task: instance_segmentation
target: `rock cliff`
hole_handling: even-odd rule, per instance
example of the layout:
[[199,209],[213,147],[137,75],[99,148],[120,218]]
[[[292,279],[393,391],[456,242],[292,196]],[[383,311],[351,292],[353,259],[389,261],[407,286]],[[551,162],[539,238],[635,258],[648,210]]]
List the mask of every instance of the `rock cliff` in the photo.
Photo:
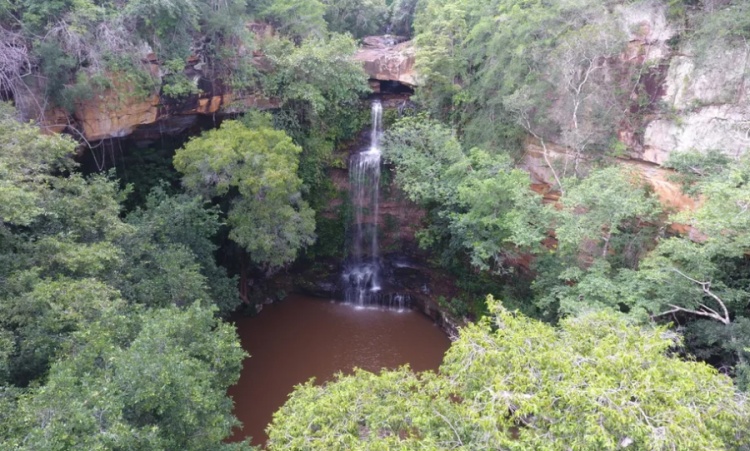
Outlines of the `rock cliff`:
[[[630,102],[636,121],[620,124],[618,136],[626,148],[620,163],[636,172],[653,187],[655,192],[666,205],[675,209],[694,208],[696,201],[682,193],[678,185],[670,180],[670,171],[661,167],[673,152],[718,150],[735,157],[750,150],[750,100],[748,93],[750,70],[750,45],[731,47],[716,44],[707,52],[698,53],[689,42],[676,45],[677,32],[667,19],[666,7],[659,2],[621,6],[622,28],[628,35],[628,45],[618,60],[612,63],[617,71],[638,66],[639,79],[636,88],[632,90]],[[527,139],[523,165],[530,173],[533,183],[540,186],[555,184],[539,140]],[[547,142],[547,155],[551,162],[571,157],[567,149]],[[636,90],[646,95],[649,107],[645,108],[638,104]]]
[[[133,95],[134,89],[131,83],[113,76],[113,86],[85,101],[77,104],[75,110],[69,114],[59,109],[48,111],[43,115],[42,127],[47,131],[59,133],[67,129],[77,138],[82,138],[91,143],[105,139],[129,137],[139,140],[157,139],[159,134],[175,135],[184,132],[201,116],[229,114],[249,108],[272,108],[278,106],[278,102],[264,97],[258,93],[234,92],[204,73],[203,67],[198,58],[190,58],[184,72],[201,87],[201,93],[177,102],[154,92],[144,96]],[[398,37],[386,36],[365,37],[361,48],[353,58],[361,61],[375,92],[381,92],[381,81],[410,89],[416,86],[416,74],[414,70],[414,49],[410,42]],[[159,63],[153,53],[143,57],[143,63],[157,81],[163,78]],[[253,54],[252,63],[261,70],[270,70],[262,54]]]
[[[363,39],[363,45],[354,58],[362,62],[365,70],[372,81],[383,82],[394,82],[412,88],[417,87],[417,76],[414,68],[415,62],[415,50],[411,41],[406,41],[402,38],[391,36],[371,36]],[[378,84],[371,84],[376,92],[380,90]]]

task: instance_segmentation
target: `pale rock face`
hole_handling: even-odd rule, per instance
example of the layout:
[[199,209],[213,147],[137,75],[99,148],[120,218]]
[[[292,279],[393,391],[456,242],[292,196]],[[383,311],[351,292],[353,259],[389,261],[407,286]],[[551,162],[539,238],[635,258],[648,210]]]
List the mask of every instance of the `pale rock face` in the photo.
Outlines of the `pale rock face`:
[[354,59],[362,62],[365,70],[371,80],[395,81],[411,87],[417,86],[417,77],[414,69],[415,59],[415,49],[410,41],[403,42],[397,37],[372,36],[364,39],[364,46],[355,54]]
[[649,162],[661,164],[668,160],[669,155],[674,152],[718,150],[732,156],[738,156],[750,151],[750,106],[725,104],[700,108],[693,111],[686,111],[673,119],[669,118],[659,119],[650,122],[646,128],[644,140],[645,146],[642,159]]
[[644,56],[646,61],[657,61],[668,56],[669,52],[667,41],[675,35],[675,30],[668,22],[666,18],[666,8],[661,2],[650,1],[616,7],[622,19],[624,31],[628,35],[628,39],[631,43],[636,42],[647,47],[647,51]]
[[158,95],[153,95],[145,100],[129,101],[125,102],[118,100],[118,95],[112,89],[107,92],[77,106],[75,114],[81,125],[83,134],[90,142],[115,137],[123,137],[131,134],[137,126],[155,122],[157,118],[159,100]]
[[[665,207],[677,210],[693,209],[696,205],[696,200],[684,194],[679,184],[670,178],[674,174],[671,170],[641,161],[628,159],[619,159],[618,164],[652,187],[654,193]],[[544,158],[544,151],[539,142],[529,137],[524,144],[525,152],[520,164],[522,168],[529,172],[531,185],[546,186],[554,191],[554,178]],[[559,167],[564,167],[565,159],[570,160],[572,156],[567,149],[558,145],[547,143],[548,158]],[[554,195],[547,200],[556,200]],[[548,191],[548,188],[541,191]]]
[[750,49],[739,46],[731,48],[716,46],[698,60],[689,48],[684,55],[674,56],[671,60],[665,83],[665,102],[672,113],[663,114],[647,124],[644,137],[644,151],[642,159],[662,165],[673,152],[718,150],[735,157],[750,151],[750,101],[747,90],[750,73]]
[[[729,104],[748,104],[748,99],[745,86],[747,79],[748,64],[750,56],[748,49],[740,47],[733,48],[715,48],[697,64],[695,58],[687,56],[676,56],[671,59],[669,69],[665,83],[666,89],[665,101],[674,109],[681,110],[695,108],[706,105]],[[692,49],[686,49],[685,53],[689,55],[693,53]]]

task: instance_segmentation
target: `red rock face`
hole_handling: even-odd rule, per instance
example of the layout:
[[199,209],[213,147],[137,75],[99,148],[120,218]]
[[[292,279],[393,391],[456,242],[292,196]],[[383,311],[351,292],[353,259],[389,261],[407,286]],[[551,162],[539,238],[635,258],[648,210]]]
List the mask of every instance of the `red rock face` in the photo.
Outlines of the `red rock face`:
[[[196,57],[190,57],[184,73],[189,78],[199,81],[200,94],[178,101],[160,96],[156,91],[144,96],[135,94],[136,88],[131,82],[114,74],[110,76],[112,87],[93,96],[89,99],[78,103],[72,113],[68,113],[59,108],[45,112],[40,124],[46,132],[62,132],[68,127],[75,128],[74,136],[92,142],[113,138],[120,138],[130,136],[148,138],[154,125],[164,124],[167,135],[172,127],[168,126],[170,122],[183,122],[189,117],[206,116],[233,113],[251,108],[265,109],[279,107],[279,102],[274,99],[268,99],[257,93],[240,93],[234,92],[217,80],[211,80],[202,73],[203,63]],[[142,61],[145,69],[158,81],[162,76],[159,64],[154,54],[147,54]],[[263,55],[252,57],[253,64],[262,69],[267,69],[267,64]],[[143,136],[138,135],[143,129]]]
[[[198,95],[177,103],[154,92],[144,98],[133,95],[134,89],[128,82],[114,77],[112,87],[86,101],[79,103],[71,115],[59,109],[46,112],[40,125],[49,132],[61,132],[69,125],[76,128],[81,137],[91,142],[112,138],[120,138],[139,133],[139,129],[144,129],[144,133],[148,135],[147,127],[155,124],[166,123],[178,116],[196,116],[232,113],[251,108],[274,108],[279,106],[277,100],[265,98],[257,93],[236,93],[219,82],[205,79],[201,71],[202,65],[197,57],[191,57],[184,73],[190,78],[198,79],[210,87]],[[411,42],[395,37],[376,36],[364,38],[364,47],[353,57],[362,63],[371,81],[374,93],[380,91],[380,82],[394,82],[412,88],[417,84],[414,68],[415,52]],[[154,54],[148,54],[143,60],[144,67],[156,78],[161,77],[159,64]],[[253,64],[263,70],[271,70],[262,53],[253,53]],[[250,24],[250,29],[258,34],[271,33],[261,24]]]
[[[695,199],[683,193],[679,184],[669,179],[675,172],[655,164],[639,160],[622,158],[617,160],[618,164],[633,171],[637,176],[652,187],[656,195],[665,207],[678,211],[695,209],[698,203]],[[555,201],[559,198],[559,194],[553,191],[551,187],[554,183],[554,179],[548,166],[543,157],[543,148],[531,137],[524,142],[525,152],[524,158],[520,166],[529,172],[533,190],[544,195],[547,200]],[[548,155],[551,161],[563,160],[567,155],[567,150],[557,145],[546,143]]]
[[[380,187],[379,205],[377,221],[379,229],[379,242],[382,253],[397,252],[404,252],[409,253],[418,248],[415,233],[422,228],[426,214],[424,210],[408,199],[393,181],[395,174],[395,170],[387,166],[382,169],[383,181]],[[329,177],[339,193],[349,193],[350,187],[348,169],[342,168],[329,168]],[[347,207],[343,204],[349,200],[344,197],[333,197],[328,202],[322,214],[330,219],[334,219],[338,216],[340,209]],[[363,215],[363,223],[373,223],[376,219],[371,215]]]

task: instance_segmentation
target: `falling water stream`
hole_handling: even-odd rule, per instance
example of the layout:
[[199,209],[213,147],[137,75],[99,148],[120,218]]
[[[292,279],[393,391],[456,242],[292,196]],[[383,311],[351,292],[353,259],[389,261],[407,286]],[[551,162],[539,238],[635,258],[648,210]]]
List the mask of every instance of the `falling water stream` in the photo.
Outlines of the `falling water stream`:
[[351,157],[350,164],[350,191],[354,217],[348,249],[348,257],[342,277],[346,302],[361,307],[383,306],[403,309],[405,305],[405,297],[395,294],[382,294],[381,264],[378,243],[379,191],[381,168],[381,155],[380,140],[382,133],[382,104],[376,99],[372,104],[371,110],[372,122],[369,147]]
[[239,383],[228,391],[235,401],[235,414],[245,427],[236,431],[231,441],[253,436],[253,444],[262,445],[267,438],[264,429],[271,420],[272,413],[282,405],[295,385],[314,377],[318,383],[330,380],[337,371],[349,372],[355,367],[376,371],[385,368],[394,368],[407,363],[416,371],[437,369],[449,344],[447,336],[423,314],[408,308],[409,297],[394,290],[388,267],[380,256],[378,244],[379,189],[381,165],[382,104],[376,100],[372,105],[372,126],[369,146],[351,157],[350,164],[351,196],[354,214],[351,226],[345,268],[342,275],[346,304],[294,295],[280,303],[269,306],[256,318],[235,317],[243,348],[252,356],[245,360]]

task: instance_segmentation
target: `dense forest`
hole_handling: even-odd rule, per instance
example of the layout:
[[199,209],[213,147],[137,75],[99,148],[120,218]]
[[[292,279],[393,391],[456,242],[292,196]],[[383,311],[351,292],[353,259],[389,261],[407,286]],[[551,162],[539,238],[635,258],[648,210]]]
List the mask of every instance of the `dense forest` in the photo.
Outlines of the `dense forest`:
[[[229,317],[259,302],[246,280],[285,277],[299,264],[342,259],[347,210],[332,216],[327,210],[338,193],[328,170],[346,166],[342,153],[370,122],[368,74],[353,56],[366,36],[389,34],[413,42],[418,83],[409,99],[387,113],[383,146],[389,174],[381,183],[393,183],[424,216],[417,235],[422,258],[453,281],[457,292],[435,300],[445,315],[463,325],[438,372],[415,373],[407,367],[374,374],[360,369],[321,386],[310,382],[297,387],[269,425],[268,449],[333,450],[367,449],[750,450],[750,98],[750,0],[13,0],[0,2],[0,445],[7,450],[180,450],[255,449],[249,442],[226,442],[238,425],[227,389],[237,382],[245,354]],[[187,110],[208,92],[267,99],[262,109],[235,101],[211,125],[185,132],[159,162],[126,179],[117,167],[90,168],[82,162],[107,143],[89,139],[76,112],[92,102],[116,98],[110,110],[156,97],[161,112]],[[730,113],[712,118],[725,128],[698,131],[716,138],[709,147],[677,144],[657,159],[642,158],[653,120],[687,130],[701,111],[729,106]],[[687,206],[667,203],[632,162],[665,171]],[[661,89],[671,80],[701,87],[712,98]],[[545,184],[533,184],[527,159],[533,152]],[[644,37],[662,29],[662,47]],[[694,73],[668,67],[679,59]],[[667,94],[689,100],[665,102]]]

